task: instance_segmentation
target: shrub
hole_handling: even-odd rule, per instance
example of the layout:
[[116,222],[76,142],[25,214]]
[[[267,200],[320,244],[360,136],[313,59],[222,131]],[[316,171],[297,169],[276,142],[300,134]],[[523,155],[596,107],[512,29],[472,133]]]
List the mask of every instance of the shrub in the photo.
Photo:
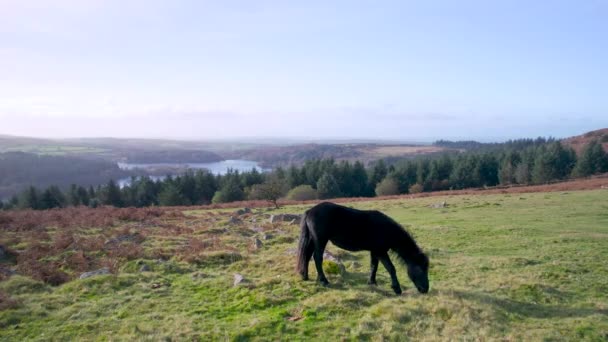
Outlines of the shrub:
[[287,197],[290,200],[301,201],[312,200],[317,199],[318,195],[316,190],[309,185],[301,185],[292,189],[288,192]]
[[399,185],[396,180],[392,177],[385,177],[376,187],[375,192],[377,196],[386,196],[395,195],[399,194]]
[[409,189],[409,193],[410,193],[414,194],[423,192],[424,189],[422,185],[417,183],[418,184],[411,185]]

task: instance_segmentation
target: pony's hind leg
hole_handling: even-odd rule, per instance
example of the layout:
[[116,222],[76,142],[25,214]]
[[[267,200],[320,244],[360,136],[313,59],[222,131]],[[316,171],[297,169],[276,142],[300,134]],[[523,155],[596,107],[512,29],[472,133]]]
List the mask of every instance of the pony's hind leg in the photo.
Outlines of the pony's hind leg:
[[317,275],[317,280],[323,285],[328,287],[329,283],[324,273],[322,265],[323,261],[323,256],[327,241],[324,242],[316,240],[315,246],[313,255],[318,276]]
[[379,261],[378,257],[372,252],[370,252],[370,261],[371,269],[370,276],[368,282],[369,285],[377,285],[376,279],[376,275],[378,267]]
[[315,249],[314,245],[312,241],[311,241],[306,245],[305,256],[305,263],[304,263],[301,275],[303,280],[309,280],[308,272],[308,268],[310,260],[312,257]]
[[402,292],[398,279],[397,280],[396,270],[389,257],[387,253],[382,253],[384,254],[378,255],[378,256],[380,260],[389,273],[391,277],[391,281],[392,281],[391,287],[396,294],[400,295]]

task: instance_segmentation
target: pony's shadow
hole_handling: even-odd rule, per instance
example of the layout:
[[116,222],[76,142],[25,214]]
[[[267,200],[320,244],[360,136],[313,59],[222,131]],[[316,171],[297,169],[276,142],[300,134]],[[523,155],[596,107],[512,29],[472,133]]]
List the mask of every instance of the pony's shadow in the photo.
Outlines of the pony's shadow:
[[[395,297],[396,295],[390,287],[391,282],[389,277],[378,274],[377,277],[377,285],[368,285],[369,272],[360,272],[346,271],[341,276],[335,277],[336,276],[330,278],[330,283],[329,288],[331,289],[344,291],[356,288],[360,290],[367,288],[370,292],[374,292],[387,297]],[[404,293],[407,293],[408,289],[407,285],[401,284]]]
[[454,290],[449,292],[456,296],[463,299],[478,302],[495,307],[506,312],[530,318],[569,318],[584,317],[594,315],[599,315],[608,316],[608,310],[596,308],[579,308],[560,305],[541,304],[529,302],[524,302],[506,298],[500,298],[484,293],[474,292],[470,292]]

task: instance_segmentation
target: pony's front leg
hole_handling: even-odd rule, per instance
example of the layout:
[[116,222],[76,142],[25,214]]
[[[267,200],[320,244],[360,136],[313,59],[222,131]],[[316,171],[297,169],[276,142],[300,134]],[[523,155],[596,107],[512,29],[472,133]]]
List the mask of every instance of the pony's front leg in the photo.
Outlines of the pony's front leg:
[[392,282],[391,287],[397,295],[400,295],[402,292],[398,279],[397,280],[396,270],[389,257],[387,253],[382,254],[384,255],[379,255],[379,258],[382,263],[389,273],[391,277]]
[[369,286],[370,285],[377,285],[376,279],[376,275],[378,267],[379,261],[378,257],[372,252],[370,252],[370,262],[371,268],[370,277],[368,281]]
[[328,286],[329,282],[324,273],[323,268],[323,256],[325,247],[327,243],[328,242],[322,243],[319,242],[315,247],[315,250],[313,255],[318,276],[317,279],[323,286]]

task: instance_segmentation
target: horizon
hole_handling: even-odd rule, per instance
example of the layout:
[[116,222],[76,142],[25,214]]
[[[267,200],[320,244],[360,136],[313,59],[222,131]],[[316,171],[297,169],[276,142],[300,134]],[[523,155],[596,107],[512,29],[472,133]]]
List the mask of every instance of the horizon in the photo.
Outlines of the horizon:
[[469,1],[457,4],[445,1],[418,3],[387,1],[372,4],[361,2],[220,2],[100,1],[59,0],[50,4],[27,0],[18,3],[0,2],[0,64],[5,66],[0,84],[0,134],[29,137],[62,138],[94,138],[98,137],[194,140],[282,139],[305,140],[386,140],[430,142],[440,139],[494,142],[522,138],[574,136],[608,126],[608,100],[603,91],[608,88],[608,47],[601,42],[608,33],[608,3],[596,1],[576,3],[546,1],[495,3]]
[[0,138],[31,139],[49,140],[65,142],[83,140],[140,140],[163,141],[191,142],[210,143],[257,143],[261,145],[284,144],[363,144],[367,143],[374,144],[412,144],[429,145],[440,140],[455,141],[475,141],[481,143],[503,143],[510,140],[529,139],[543,138],[560,140],[583,135],[590,132],[608,129],[608,127],[601,127],[589,131],[579,132],[573,135],[561,136],[544,135],[532,136],[523,136],[496,138],[473,139],[469,137],[441,137],[413,139],[391,139],[355,137],[328,137],[282,136],[269,137],[259,136],[236,136],[209,138],[169,137],[138,137],[88,136],[90,137],[80,136],[54,137],[50,136],[25,136],[0,133]]

